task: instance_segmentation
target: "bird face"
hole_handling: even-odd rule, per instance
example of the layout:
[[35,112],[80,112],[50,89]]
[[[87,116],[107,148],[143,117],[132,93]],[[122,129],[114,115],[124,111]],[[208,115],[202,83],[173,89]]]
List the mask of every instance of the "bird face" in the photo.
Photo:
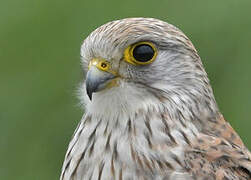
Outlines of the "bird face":
[[177,28],[167,23],[160,20],[149,18],[129,18],[116,21],[110,22],[100,27],[91,33],[85,40],[81,48],[81,53],[83,65],[86,74],[85,89],[91,101],[93,94],[98,95],[105,95],[101,97],[113,96],[109,92],[116,94],[116,92],[131,94],[135,97],[144,98],[142,95],[150,94],[156,97],[163,93],[170,96],[177,93],[178,95],[191,94],[199,98],[198,94],[206,93],[210,86],[205,72],[198,55],[194,47],[188,38]]
[[[92,94],[93,92],[97,92],[101,90],[111,88],[115,86],[119,86],[119,80],[129,81],[133,78],[128,77],[128,72],[123,72],[123,68],[120,68],[120,60],[116,69],[112,67],[112,62],[109,61],[105,59],[99,58],[94,58],[89,62],[88,69],[88,70],[86,78],[86,87],[87,93],[90,99],[92,99]],[[126,62],[136,67],[139,66],[145,66],[151,64],[156,59],[158,52],[156,45],[151,42],[143,41],[141,41],[130,45],[125,49],[121,60]],[[121,72],[125,74],[121,76]],[[115,60],[113,61],[117,61],[119,60]]]

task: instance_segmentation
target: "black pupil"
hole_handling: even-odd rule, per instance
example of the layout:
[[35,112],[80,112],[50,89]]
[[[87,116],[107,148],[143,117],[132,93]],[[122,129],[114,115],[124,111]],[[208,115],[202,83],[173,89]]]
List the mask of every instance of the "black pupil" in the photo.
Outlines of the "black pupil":
[[149,45],[145,44],[141,44],[141,45],[136,46],[133,51],[133,55],[136,60],[140,62],[146,62],[152,59],[154,55],[154,51],[152,47]]

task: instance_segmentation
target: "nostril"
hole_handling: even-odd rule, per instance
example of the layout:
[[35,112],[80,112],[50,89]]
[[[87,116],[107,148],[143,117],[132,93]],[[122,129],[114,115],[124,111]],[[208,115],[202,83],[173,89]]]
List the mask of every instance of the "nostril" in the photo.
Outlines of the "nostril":
[[104,62],[102,62],[101,65],[102,68],[106,68],[107,66],[108,65]]

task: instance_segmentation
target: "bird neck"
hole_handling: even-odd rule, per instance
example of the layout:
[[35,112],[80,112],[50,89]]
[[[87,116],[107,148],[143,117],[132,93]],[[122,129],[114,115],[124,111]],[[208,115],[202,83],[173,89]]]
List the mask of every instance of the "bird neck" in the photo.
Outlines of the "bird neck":
[[122,112],[108,118],[107,114],[100,115],[88,112],[83,122],[85,129],[83,137],[86,137],[86,147],[89,160],[99,159],[101,157],[105,157],[110,160],[117,159],[126,167],[134,167],[136,163],[144,168],[148,168],[149,163],[156,163],[156,166],[165,166],[172,163],[172,167],[166,167],[169,168],[181,168],[181,161],[185,147],[194,139],[198,133],[198,130],[192,122],[186,122],[184,125],[182,122],[171,119],[165,105],[161,105],[157,106],[148,104],[147,108],[141,108],[131,114],[129,114]]
[[[217,118],[217,113],[212,111],[205,100],[200,100],[200,102],[193,102],[192,98],[190,98],[184,95],[177,96],[169,94],[169,98],[161,97],[145,96],[145,98],[131,100],[130,97],[125,99],[113,99],[107,104],[95,104],[95,101],[87,107],[87,115],[83,122],[86,130],[86,134],[85,137],[91,137],[86,140],[88,147],[89,145],[90,153],[94,151],[98,154],[103,155],[109,152],[117,154],[121,159],[124,162],[129,165],[131,162],[140,161],[136,158],[150,157],[157,152],[160,156],[169,157],[175,156],[182,159],[184,147],[189,145],[203,129],[203,126],[208,118]],[[95,143],[92,148],[92,142],[94,137]],[[116,101],[122,102],[117,104]],[[177,162],[173,163],[178,166]],[[183,102],[185,99],[187,102]]]
[[204,94],[200,92],[196,93],[193,89],[193,91],[188,91],[186,90],[185,92],[181,90],[182,91],[169,92],[167,97],[164,93],[162,97],[159,97],[160,101],[164,104],[164,108],[166,111],[168,115],[169,120],[175,122],[179,124],[179,122],[182,126],[186,127],[186,124],[192,123],[196,128],[199,132],[204,130],[206,124],[210,121],[215,122],[217,122],[221,114],[220,113],[218,109],[218,107],[213,95],[212,91],[206,92],[209,94]]
[[[131,91],[129,92],[123,88],[119,88],[105,92],[104,94],[96,94],[96,95],[91,103],[90,100],[86,107],[87,113],[96,121],[100,121],[111,130],[118,128],[122,131],[131,130],[133,129],[133,132],[141,132],[142,128],[148,128],[150,122],[152,124],[151,128],[156,128],[156,130],[150,133],[158,132],[162,128],[174,129],[181,128],[186,129],[192,126],[198,131],[202,131],[208,120],[217,121],[220,114],[215,100],[213,94],[211,87],[207,87],[205,92],[196,92],[192,86],[190,90],[179,89],[170,91],[156,92],[147,91],[143,93],[137,93],[137,91]],[[158,123],[158,127],[154,126]],[[140,95],[144,93],[144,96]],[[136,94],[132,93],[136,92]]]

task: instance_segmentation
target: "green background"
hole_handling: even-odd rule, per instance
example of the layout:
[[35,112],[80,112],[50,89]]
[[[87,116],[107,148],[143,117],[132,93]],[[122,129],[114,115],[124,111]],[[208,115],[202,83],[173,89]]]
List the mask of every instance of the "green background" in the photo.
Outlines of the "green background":
[[73,1],[59,0],[0,0],[0,132],[0,180],[53,180],[59,178],[62,163],[69,140],[78,122],[81,118],[82,111],[78,104],[76,96],[76,89],[82,78],[79,50],[82,40],[95,28],[111,20],[127,17],[141,16],[159,18],[174,24],[184,31],[192,41],[199,52],[210,78],[219,106],[225,117],[239,133],[247,146],[251,148],[250,130],[251,126],[251,60],[250,56],[251,50],[251,0],[229,0],[225,1],[213,0],[209,1],[195,0],[191,1],[185,0],[159,0],[145,1],[128,0],[124,1],[114,0],[77,0]]

